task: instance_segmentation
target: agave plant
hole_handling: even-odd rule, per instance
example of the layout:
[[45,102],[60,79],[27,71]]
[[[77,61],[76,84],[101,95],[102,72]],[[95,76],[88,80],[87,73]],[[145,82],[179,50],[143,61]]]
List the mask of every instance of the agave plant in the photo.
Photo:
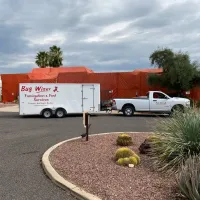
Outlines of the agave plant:
[[200,198],[200,157],[198,156],[189,156],[189,158],[183,164],[179,173],[178,174],[177,178],[177,182],[183,196],[184,196],[189,200],[199,200]]
[[169,170],[177,172],[182,163],[191,155],[196,155],[200,154],[200,113],[193,109],[190,109],[185,112],[186,113],[176,112],[171,119],[160,120],[157,125],[155,133],[160,139],[159,141],[155,140],[151,143],[152,147],[153,156],[155,159],[155,163],[160,170]]

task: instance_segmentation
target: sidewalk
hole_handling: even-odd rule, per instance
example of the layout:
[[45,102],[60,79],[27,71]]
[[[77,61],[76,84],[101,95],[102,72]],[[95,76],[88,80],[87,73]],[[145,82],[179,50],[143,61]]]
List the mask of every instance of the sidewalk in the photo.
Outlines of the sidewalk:
[[13,106],[7,105],[9,106],[1,107],[0,108],[0,112],[19,112],[19,106],[17,105],[11,105]]

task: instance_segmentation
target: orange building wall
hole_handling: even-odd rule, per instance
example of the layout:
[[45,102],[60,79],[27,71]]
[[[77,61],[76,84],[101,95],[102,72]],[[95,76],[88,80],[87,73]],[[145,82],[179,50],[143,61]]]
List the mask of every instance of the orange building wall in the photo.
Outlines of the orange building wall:
[[[160,69],[156,71],[155,69],[147,70],[149,69],[141,70],[136,70],[132,72],[121,72],[95,73],[91,70],[85,67],[76,67],[73,72],[73,68],[67,69],[60,68],[52,69],[48,68],[44,69],[33,69],[32,73],[24,74],[1,74],[2,84],[2,102],[12,102],[18,97],[19,83],[29,83],[27,82],[35,83],[100,83],[101,89],[101,100],[108,100],[112,98],[130,98],[138,96],[145,96],[149,90],[160,90],[167,93],[167,90],[163,88],[157,87],[150,87],[147,82],[149,73],[161,73]],[[191,90],[191,94],[187,97],[190,97],[196,101],[200,100],[200,88],[195,88]]]
[[19,83],[28,83],[29,81],[28,75],[26,74],[3,74],[1,75],[2,83],[2,102],[12,102],[17,99],[17,98],[19,94]]

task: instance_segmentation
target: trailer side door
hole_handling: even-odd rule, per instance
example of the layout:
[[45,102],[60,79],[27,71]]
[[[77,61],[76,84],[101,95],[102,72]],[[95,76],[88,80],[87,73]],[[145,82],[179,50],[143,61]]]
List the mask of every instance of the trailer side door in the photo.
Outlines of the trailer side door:
[[82,87],[82,110],[83,112],[88,111],[95,111],[95,87],[92,83],[91,85],[89,84],[83,84]]

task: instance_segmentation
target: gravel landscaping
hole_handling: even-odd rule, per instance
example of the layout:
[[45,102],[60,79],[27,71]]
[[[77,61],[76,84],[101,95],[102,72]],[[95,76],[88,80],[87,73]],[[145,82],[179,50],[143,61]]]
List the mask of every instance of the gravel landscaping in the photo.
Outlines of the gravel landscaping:
[[179,192],[174,177],[169,177],[154,171],[152,167],[150,167],[151,161],[149,156],[139,154],[138,148],[149,134],[145,133],[137,133],[133,134],[129,134],[132,136],[134,144],[129,147],[139,155],[141,159],[141,163],[133,168],[126,167],[117,165],[113,160],[114,153],[120,147],[115,145],[118,134],[103,135],[90,137],[88,142],[83,139],[68,142],[56,148],[50,155],[50,162],[59,174],[76,185],[91,193],[96,195],[104,200],[128,200],[132,199],[143,200],[178,200],[185,199],[180,197]]

